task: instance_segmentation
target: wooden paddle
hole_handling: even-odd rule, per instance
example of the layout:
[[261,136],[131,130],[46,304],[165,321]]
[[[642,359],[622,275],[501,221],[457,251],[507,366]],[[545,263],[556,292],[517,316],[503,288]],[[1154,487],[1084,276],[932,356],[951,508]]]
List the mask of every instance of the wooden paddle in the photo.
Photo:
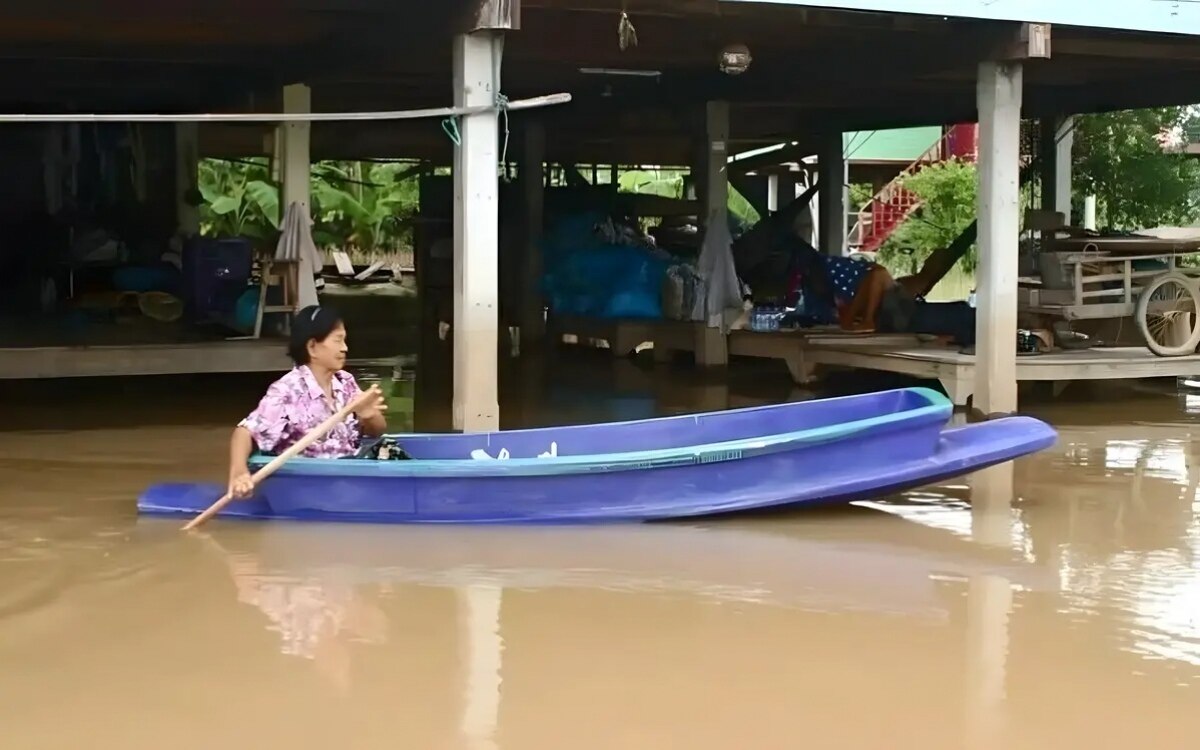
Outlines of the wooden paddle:
[[[286,462],[323,436],[370,400],[379,396],[378,392],[372,387],[363,392],[359,397],[351,401],[295,443],[256,472],[251,476],[251,483],[256,486],[277,470]],[[219,499],[185,525],[181,530],[188,531],[201,525],[232,501],[233,497],[229,492]]]

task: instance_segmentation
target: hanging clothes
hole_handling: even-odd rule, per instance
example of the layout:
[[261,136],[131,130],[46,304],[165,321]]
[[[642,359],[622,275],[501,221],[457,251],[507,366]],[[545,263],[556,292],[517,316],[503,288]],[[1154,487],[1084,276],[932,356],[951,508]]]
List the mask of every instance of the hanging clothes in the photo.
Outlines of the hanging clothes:
[[287,207],[283,218],[282,231],[275,253],[275,260],[298,261],[297,309],[319,304],[314,277],[322,268],[322,261],[311,234],[312,221],[306,206],[293,200]]

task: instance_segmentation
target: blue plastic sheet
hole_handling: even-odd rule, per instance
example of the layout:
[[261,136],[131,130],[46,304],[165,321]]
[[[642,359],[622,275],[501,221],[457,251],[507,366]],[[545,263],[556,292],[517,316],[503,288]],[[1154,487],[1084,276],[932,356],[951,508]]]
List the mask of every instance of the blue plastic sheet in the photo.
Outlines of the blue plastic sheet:
[[661,287],[669,262],[649,249],[608,243],[593,229],[606,218],[601,212],[586,212],[562,217],[543,238],[542,247],[545,272],[542,285],[552,311],[561,315],[584,316],[606,318],[662,318]]

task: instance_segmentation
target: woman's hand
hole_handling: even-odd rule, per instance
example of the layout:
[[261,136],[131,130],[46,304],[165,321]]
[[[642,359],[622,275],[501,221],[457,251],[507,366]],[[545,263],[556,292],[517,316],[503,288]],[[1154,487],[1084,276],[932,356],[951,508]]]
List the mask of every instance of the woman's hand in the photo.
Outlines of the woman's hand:
[[388,409],[383,393],[377,384],[373,384],[357,398],[358,405],[354,411],[360,420],[371,420],[382,415]]
[[243,469],[230,475],[228,490],[229,494],[236,500],[246,499],[252,495],[254,491],[254,485],[251,479],[251,475],[247,469]]

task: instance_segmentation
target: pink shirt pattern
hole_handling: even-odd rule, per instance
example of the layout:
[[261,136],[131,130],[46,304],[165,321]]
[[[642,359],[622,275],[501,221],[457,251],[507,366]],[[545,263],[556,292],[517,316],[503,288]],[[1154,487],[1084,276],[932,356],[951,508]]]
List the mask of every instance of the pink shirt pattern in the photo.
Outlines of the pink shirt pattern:
[[[346,371],[335,372],[332,382],[333,408],[327,401],[324,393],[308,366],[302,365],[294,368],[271,385],[253,412],[240,422],[239,426],[246,428],[261,451],[268,453],[278,453],[284,451],[362,392],[354,377]],[[321,458],[337,458],[355,454],[360,447],[362,434],[358,418],[352,413],[349,417],[303,451],[302,456]]]

